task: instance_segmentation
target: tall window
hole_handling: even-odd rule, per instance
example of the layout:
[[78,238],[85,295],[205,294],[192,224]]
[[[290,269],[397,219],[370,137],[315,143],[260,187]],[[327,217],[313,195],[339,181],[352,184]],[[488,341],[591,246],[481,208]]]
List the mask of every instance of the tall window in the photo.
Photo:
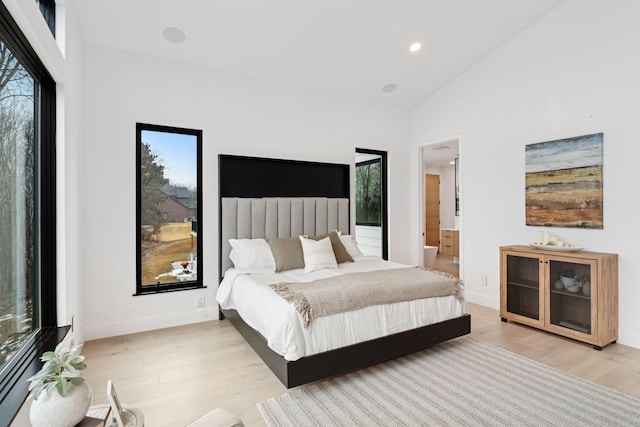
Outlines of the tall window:
[[380,256],[384,259],[388,259],[387,188],[387,152],[376,150],[356,148],[356,181],[355,185],[356,213],[356,238],[364,254]]
[[381,167],[382,159],[380,156],[368,155],[375,158],[356,163],[356,225],[381,226],[382,214],[382,207],[381,192],[382,194]]
[[0,2],[0,425],[8,425],[28,391],[25,379],[38,369],[37,354],[52,348],[61,337],[56,327],[55,181],[55,84],[4,6]]
[[202,233],[201,196],[201,131],[144,124],[137,124],[138,205],[138,263],[137,294],[142,294],[202,287],[201,240],[197,237]]

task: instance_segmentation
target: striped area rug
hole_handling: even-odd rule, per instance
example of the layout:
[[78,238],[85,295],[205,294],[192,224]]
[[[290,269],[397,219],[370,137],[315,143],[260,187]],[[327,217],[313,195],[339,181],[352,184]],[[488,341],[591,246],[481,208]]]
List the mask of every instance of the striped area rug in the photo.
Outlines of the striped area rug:
[[430,349],[343,376],[297,388],[258,404],[258,408],[269,426],[529,426],[640,426],[640,401],[623,394],[576,377],[468,337],[439,344]]

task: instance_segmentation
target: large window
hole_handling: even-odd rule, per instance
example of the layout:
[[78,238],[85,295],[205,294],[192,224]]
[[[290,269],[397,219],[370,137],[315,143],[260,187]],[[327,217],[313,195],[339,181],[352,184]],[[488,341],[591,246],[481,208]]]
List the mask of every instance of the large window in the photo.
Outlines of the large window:
[[201,131],[144,124],[139,123],[137,127],[138,203],[137,202],[138,242],[137,294],[142,294],[202,287],[201,240],[197,237],[202,234],[201,195]]
[[387,190],[387,153],[384,151],[356,148],[355,189],[356,221],[356,238],[363,252],[368,255],[375,255],[380,256],[384,259],[388,259]]
[[381,226],[382,214],[382,201],[381,196],[382,192],[381,169],[382,160],[381,156],[365,154],[374,158],[356,163],[356,225]]
[[27,394],[26,378],[39,369],[37,355],[46,350],[50,350],[61,337],[56,326],[56,316],[55,173],[55,84],[4,6],[0,2],[0,426],[9,423]]

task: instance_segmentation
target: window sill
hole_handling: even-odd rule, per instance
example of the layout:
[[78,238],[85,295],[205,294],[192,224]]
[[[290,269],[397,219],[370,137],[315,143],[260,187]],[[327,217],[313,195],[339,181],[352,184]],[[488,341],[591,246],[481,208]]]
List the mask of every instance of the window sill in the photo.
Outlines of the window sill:
[[208,288],[195,282],[184,282],[186,283],[174,284],[163,285],[157,286],[146,286],[141,290],[132,295],[134,296],[151,295],[161,293],[173,292],[180,291],[198,289],[204,289]]

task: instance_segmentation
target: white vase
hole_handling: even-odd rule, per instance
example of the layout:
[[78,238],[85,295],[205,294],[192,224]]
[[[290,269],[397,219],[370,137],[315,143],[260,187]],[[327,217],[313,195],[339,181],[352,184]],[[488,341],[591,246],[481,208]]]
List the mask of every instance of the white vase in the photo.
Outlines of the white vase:
[[85,416],[91,404],[92,398],[92,392],[86,381],[79,385],[70,384],[67,395],[62,397],[54,387],[46,393],[42,393],[37,400],[33,400],[29,414],[32,427],[72,427],[78,424]]

